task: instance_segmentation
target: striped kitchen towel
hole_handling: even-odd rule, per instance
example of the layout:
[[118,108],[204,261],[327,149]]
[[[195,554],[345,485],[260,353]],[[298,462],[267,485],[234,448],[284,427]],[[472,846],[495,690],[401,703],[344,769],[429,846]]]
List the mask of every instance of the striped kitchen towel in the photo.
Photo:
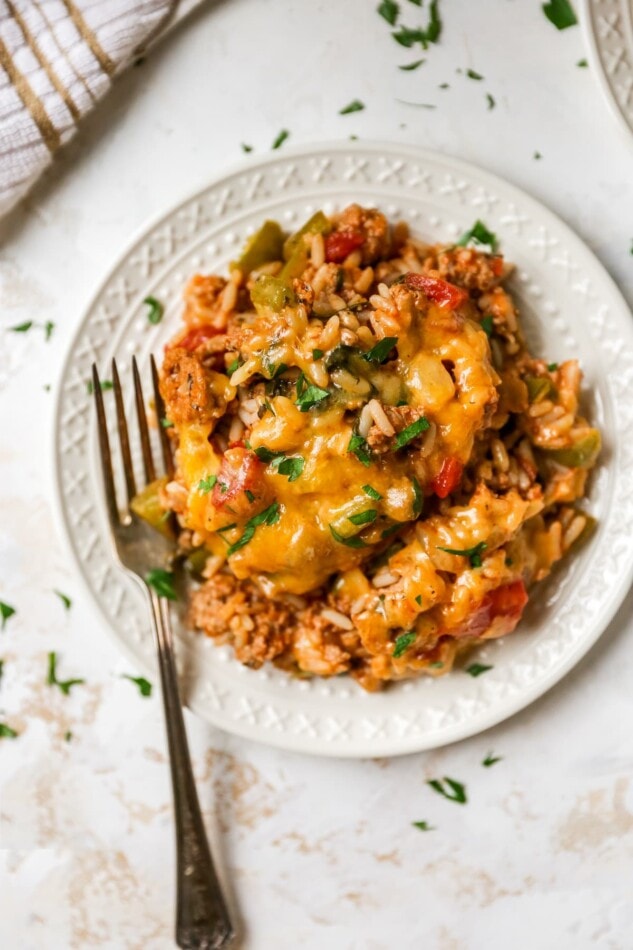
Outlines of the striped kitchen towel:
[[71,138],[79,122],[107,92],[115,76],[139,56],[156,38],[186,15],[201,0],[0,0],[0,214],[6,213],[28,190],[51,161],[56,151]]

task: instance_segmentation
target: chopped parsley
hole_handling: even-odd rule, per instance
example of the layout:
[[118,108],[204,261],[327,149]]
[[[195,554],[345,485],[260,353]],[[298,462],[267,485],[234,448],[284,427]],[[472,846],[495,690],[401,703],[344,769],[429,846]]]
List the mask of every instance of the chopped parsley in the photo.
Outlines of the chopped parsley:
[[410,29],[402,25],[398,31],[392,33],[393,38],[402,46],[406,48],[410,48],[416,43],[421,43],[423,48],[427,49],[427,37],[424,31],[420,28],[414,29]]
[[375,509],[368,509],[366,510],[349,516],[348,520],[353,524],[358,526],[372,523],[376,520],[378,513]]
[[489,338],[492,335],[494,327],[494,323],[492,315],[487,314],[483,317],[480,324],[482,329],[486,334]]
[[338,542],[348,547],[358,549],[367,547],[367,545],[361,538],[354,536],[348,537],[342,536],[331,523],[329,527],[333,538]]
[[399,658],[405,653],[416,640],[416,634],[413,630],[399,635],[395,641],[394,649],[392,654],[393,658]]
[[367,467],[371,464],[372,460],[370,448],[366,440],[357,433],[353,433],[347,448],[347,452],[355,455],[360,462]]
[[5,723],[0,722],[0,738],[9,738],[14,739],[18,737],[18,732]]
[[554,362],[546,365],[549,372],[553,372],[557,370],[558,368],[558,363]]
[[49,685],[58,687],[64,695],[69,695],[71,688],[76,685],[85,684],[85,679],[77,678],[62,681],[57,678],[57,654],[54,652],[48,652],[48,669],[46,682]]
[[491,232],[481,220],[477,220],[473,226],[461,236],[457,242],[457,246],[465,246],[472,244],[478,247],[488,247],[490,251],[494,251],[497,245],[497,239],[495,234]]
[[[113,389],[113,381],[105,379],[100,381],[100,390],[103,392],[109,391]],[[90,396],[94,393],[94,386],[92,380],[88,380],[87,383],[87,391]]]
[[455,549],[438,546],[438,549],[447,553],[454,555],[468,557],[470,561],[470,565],[474,568],[481,567],[482,562],[481,557],[481,553],[485,550],[487,546],[486,542],[480,542],[469,549]]
[[282,144],[286,141],[290,134],[290,132],[286,129],[282,129],[278,134],[273,142],[271,148],[274,150],[280,148]]
[[174,423],[170,420],[164,417],[160,419],[160,424],[163,429],[166,429],[174,427]]
[[244,492],[248,500],[251,504],[253,503],[255,499],[255,495],[249,489],[245,489],[245,491]]
[[227,367],[227,374],[230,376],[239,368],[240,364],[240,359],[238,355]]
[[364,110],[365,106],[363,102],[357,99],[354,99],[346,106],[339,110],[339,115],[345,115]]
[[70,598],[59,590],[54,590],[53,593],[55,593],[57,597],[61,600],[66,610],[70,609],[72,605],[72,602]]
[[27,332],[31,329],[33,325],[33,320],[7,328],[14,332],[23,333]]
[[213,489],[217,482],[217,475],[213,474],[200,480],[197,487],[199,491],[203,494],[207,494]]
[[496,102],[493,96],[489,93],[487,93],[486,96],[487,101],[488,105],[488,110],[491,110],[495,108]]
[[401,71],[411,71],[416,70],[420,66],[425,63],[426,60],[423,58],[413,62],[409,64],[402,65],[398,67]]
[[445,776],[442,780],[428,780],[427,783],[432,789],[450,801],[461,804],[467,803],[467,796],[465,786],[461,783]]
[[483,75],[480,74],[474,70],[470,68],[466,70],[466,75],[467,77],[477,81],[480,81],[484,79]]
[[533,158],[536,160],[540,160],[542,157],[541,153],[537,151],[535,151],[533,155]]
[[415,821],[410,824],[414,827],[421,831],[428,831],[435,830],[434,826],[430,826],[426,821]]
[[286,457],[281,460],[277,467],[279,474],[288,476],[288,482],[292,482],[299,478],[302,473],[305,463],[303,457],[298,456],[294,457]]
[[154,569],[145,574],[145,580],[148,585],[153,588],[159,597],[164,597],[175,602],[178,598],[174,588],[174,577],[173,573],[164,569]]
[[415,598],[416,603],[421,607],[422,605],[422,595],[420,594],[418,594]]
[[267,464],[272,463],[277,460],[281,460],[284,456],[284,452],[278,452],[271,450],[264,446],[260,446],[255,449],[255,453],[260,460]]
[[371,498],[376,501],[382,500],[382,495],[374,488],[370,484],[366,484],[362,486],[362,490]]
[[0,614],[1,622],[0,629],[4,630],[7,620],[11,617],[16,614],[16,609],[8,604],[0,601]]
[[492,665],[488,665],[477,663],[476,662],[471,664],[466,668],[465,672],[474,678],[476,678],[490,670],[494,668]]
[[164,310],[162,303],[152,296],[148,296],[143,302],[147,307],[147,317],[149,324],[156,325],[161,322],[163,316]]
[[45,341],[49,341],[55,328],[55,323],[51,321],[47,321],[44,325],[45,337]]
[[430,425],[427,419],[423,415],[396,435],[395,444],[398,449],[403,447],[416,438],[423,432],[429,429]]
[[324,355],[324,351],[320,349],[316,348],[312,350],[312,358],[315,360],[321,359]]
[[450,84],[446,82],[445,82],[441,84],[437,87],[443,90],[448,89],[450,88]]
[[415,518],[419,517],[422,511],[424,498],[422,490],[417,478],[413,477],[412,484],[414,493],[413,510],[413,514]]
[[73,736],[73,732],[69,730],[65,732],[64,739],[66,742],[70,742],[72,740]]
[[498,756],[494,756],[494,755],[491,751],[482,762],[482,766],[488,768],[500,761],[502,761],[502,757]]
[[550,2],[542,4],[543,11],[548,20],[559,30],[565,29],[577,24],[577,18],[569,0],[550,0]]
[[44,330],[45,342],[50,340],[56,325],[51,321],[47,321],[43,324],[38,324],[31,320],[30,320],[23,323],[9,327],[8,330],[18,333],[25,333],[34,327],[40,327]]
[[395,26],[399,15],[399,5],[393,0],[383,0],[377,8],[378,14],[383,17],[390,26]]
[[241,147],[243,152],[245,153],[249,153],[253,151],[253,146],[250,145],[245,143],[241,143]]
[[128,674],[123,674],[122,677],[135,684],[138,688],[141,696],[146,697],[150,697],[152,692],[152,685],[148,680],[143,677],[134,677]]
[[398,344],[398,337],[385,337],[376,344],[368,351],[361,355],[365,361],[381,365],[385,363],[392,349]]
[[587,68],[588,66],[588,62],[586,58],[581,58],[576,64],[577,67],[582,68]]
[[250,542],[254,536],[256,528],[263,525],[274,525],[279,521],[280,515],[278,502],[273,502],[270,506],[247,521],[244,527],[244,531],[241,537],[228,548],[227,556],[230,556]]
[[329,391],[321,388],[313,384],[307,384],[305,376],[302,372],[296,384],[296,405],[302,412],[306,412],[330,396]]
[[437,43],[441,35],[442,25],[438,12],[439,0],[432,0],[430,7],[430,16],[426,31],[426,38],[429,43]]

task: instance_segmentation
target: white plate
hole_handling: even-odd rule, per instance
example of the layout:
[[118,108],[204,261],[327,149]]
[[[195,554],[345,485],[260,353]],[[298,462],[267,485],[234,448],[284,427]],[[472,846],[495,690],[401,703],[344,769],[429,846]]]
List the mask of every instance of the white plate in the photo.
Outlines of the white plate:
[[[450,241],[480,217],[499,235],[506,257],[518,265],[514,285],[533,347],[553,361],[577,355],[583,366],[591,416],[604,432],[605,450],[591,485],[589,506],[601,524],[590,545],[536,591],[518,633],[488,646],[479,655],[495,669],[475,679],[459,671],[439,680],[421,679],[369,696],[350,679],[296,681],[269,666],[255,672],[234,661],[230,648],[216,648],[208,639],[184,631],[178,636],[186,698],[192,709],[215,725],[238,734],[304,752],[346,756],[385,756],[440,746],[483,730],[521,709],[558,681],[599,637],[625,595],[633,573],[633,325],[626,305],[607,273],[581,241],[550,212],[512,186],[484,172],[446,156],[397,146],[338,143],[296,151],[280,151],[261,161],[251,161],[190,198],[145,229],[122,256],[96,294],[70,348],[61,379],[56,418],[56,475],[62,520],[79,572],[121,646],[140,668],[154,671],[154,651],[144,599],[115,564],[107,541],[92,406],[85,387],[93,359],[107,378],[113,355],[123,367],[135,352],[142,366],[178,325],[182,288],[189,274],[220,270],[265,217],[277,218],[291,230],[321,206],[328,212],[351,201],[378,206],[392,219],[403,217],[426,239]],[[149,326],[142,300],[150,293],[166,304],[165,318],[158,327]]]
[[633,0],[583,0],[583,22],[591,54],[591,68],[597,77],[614,116],[628,134],[633,133]]

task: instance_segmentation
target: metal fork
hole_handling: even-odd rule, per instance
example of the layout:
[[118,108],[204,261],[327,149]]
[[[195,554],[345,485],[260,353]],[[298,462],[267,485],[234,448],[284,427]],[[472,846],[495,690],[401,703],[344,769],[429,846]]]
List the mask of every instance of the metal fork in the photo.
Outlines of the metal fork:
[[[129,505],[137,491],[120,380],[115,360],[112,361],[112,379],[127,500],[125,511],[121,514],[118,506],[102,390],[96,364],[92,365],[92,379],[96,408],[105,497],[114,547],[121,566],[143,586],[149,597],[158,657],[170,761],[176,827],[177,885],[176,940],[179,947],[192,950],[217,950],[231,943],[235,934],[212,860],[195,787],[179,692],[168,600],[160,595],[145,579],[153,569],[169,569],[175,552],[175,544],[133,513]],[[137,363],[133,357],[132,364],[136,408],[146,485],[154,480],[156,475],[141,383]],[[168,477],[172,477],[174,470],[169,438],[164,428],[159,424],[163,464]],[[156,412],[159,422],[164,416],[164,406],[159,389],[157,368],[152,356],[151,369]]]

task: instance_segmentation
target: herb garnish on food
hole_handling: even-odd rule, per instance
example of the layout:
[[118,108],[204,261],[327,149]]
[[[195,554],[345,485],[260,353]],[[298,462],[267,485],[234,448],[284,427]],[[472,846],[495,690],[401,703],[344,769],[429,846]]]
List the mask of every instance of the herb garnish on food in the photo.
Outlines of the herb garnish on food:
[[492,315],[487,314],[483,317],[481,321],[481,327],[489,338],[491,336],[494,328],[494,323]]
[[396,637],[393,653],[392,654],[393,658],[398,658],[403,655],[416,640],[416,634],[413,630],[402,634]]
[[367,547],[367,544],[360,538],[356,536],[346,537],[342,535],[336,530],[332,524],[330,524],[329,528],[333,538],[339,543],[351,548],[359,549]]
[[303,413],[317,405],[322,401],[330,396],[329,391],[321,388],[313,384],[308,384],[304,374],[301,373],[296,384],[296,405]]
[[423,432],[429,429],[430,425],[427,419],[422,416],[406,427],[396,435],[395,442],[397,449],[401,448],[417,437]]
[[473,243],[476,247],[488,248],[492,251],[496,250],[497,243],[497,239],[495,234],[489,230],[481,220],[477,220],[473,226],[461,236],[457,242],[457,246],[466,246]]
[[0,614],[1,622],[0,629],[4,631],[6,624],[7,620],[12,616],[16,614],[16,609],[10,605],[6,603],[0,601]]
[[366,484],[362,486],[362,490],[371,498],[376,501],[382,500],[382,495],[374,488],[370,484]]
[[427,784],[435,791],[450,801],[464,805],[467,801],[466,787],[461,783],[445,776],[441,781],[436,779],[427,781]]
[[62,681],[57,678],[57,654],[54,652],[48,652],[48,669],[46,681],[48,685],[53,685],[58,687],[64,695],[69,695],[71,688],[76,685],[84,684],[85,680],[81,678],[76,678]]
[[274,525],[279,521],[280,515],[278,502],[273,502],[270,506],[247,521],[244,527],[244,531],[241,537],[228,548],[227,556],[230,556],[250,542],[254,536],[256,528],[263,525]]
[[164,569],[154,569],[145,574],[145,580],[147,584],[153,588],[158,595],[174,601],[178,599],[174,586],[174,577],[173,573]]
[[361,463],[367,467],[371,464],[372,460],[371,453],[368,443],[362,436],[357,433],[353,433],[350,439],[347,449],[348,452],[356,456]]
[[376,344],[369,350],[362,354],[363,360],[376,364],[383,364],[387,359],[392,349],[398,344],[398,337],[385,337]]
[[213,489],[217,482],[217,475],[213,474],[200,480],[197,487],[199,491],[203,494],[207,494]]
[[445,547],[437,546],[439,550],[449,554],[467,557],[469,558],[471,566],[475,568],[481,567],[482,562],[481,553],[485,550],[487,546],[486,542],[480,542],[469,549],[454,549]]
[[376,520],[378,513],[375,509],[368,509],[349,516],[348,520],[353,524],[357,526],[373,523]]

